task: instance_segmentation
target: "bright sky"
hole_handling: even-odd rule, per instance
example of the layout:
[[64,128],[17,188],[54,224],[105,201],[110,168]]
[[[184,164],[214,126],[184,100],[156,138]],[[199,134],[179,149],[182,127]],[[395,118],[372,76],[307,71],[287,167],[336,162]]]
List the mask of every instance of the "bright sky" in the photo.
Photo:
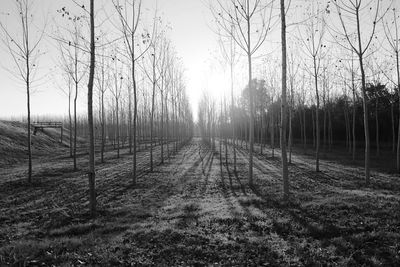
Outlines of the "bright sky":
[[[227,68],[225,72],[216,58],[220,57],[216,35],[210,28],[213,24],[212,17],[207,5],[208,0],[158,0],[158,10],[164,21],[169,22],[172,28],[169,32],[169,35],[178,55],[182,60],[185,70],[185,75],[187,90],[195,116],[197,112],[197,103],[204,89],[212,95],[219,98],[229,91],[230,81]],[[68,100],[59,87],[63,86],[63,82],[59,77],[54,75],[57,63],[57,52],[50,38],[46,36],[40,47],[46,53],[40,58],[39,65],[40,69],[37,75],[38,81],[31,97],[31,110],[33,115],[67,115]],[[26,94],[24,84],[7,71],[7,69],[15,70],[12,60],[4,45],[0,45],[0,98],[0,118],[5,118],[25,116],[26,112]],[[47,30],[50,34],[54,26],[54,18],[61,16],[56,11],[64,6],[71,7],[75,5],[71,0],[34,0],[36,29],[43,23],[43,18],[47,18],[48,23]],[[12,14],[14,10],[14,0],[1,0],[0,20],[5,24],[12,33],[20,31]],[[242,70],[244,66],[242,62],[236,66],[235,81],[235,88],[237,92],[246,86],[247,72]],[[279,24],[263,46],[264,51],[276,50],[279,43]],[[81,88],[83,93],[80,97],[79,111],[82,113],[86,112],[86,83]],[[295,20],[296,16],[306,13],[301,5],[293,5],[292,8],[299,11],[288,15],[288,21]],[[147,7],[154,8],[157,0],[143,0],[143,4]],[[257,76],[260,63],[255,58],[254,63],[254,76]],[[110,4],[110,0],[96,0],[95,4],[105,3]],[[268,60],[281,58],[278,53],[277,56],[267,56]],[[76,0],[76,2],[87,4],[88,0]],[[303,0],[298,0],[297,3],[308,3]],[[5,15],[11,11],[11,16]],[[111,5],[109,12],[113,12]],[[331,15],[330,19],[334,19]]]
[[[188,94],[195,114],[197,107],[197,102],[203,90],[209,90],[214,93],[219,90],[210,90],[210,83],[219,88],[230,85],[223,83],[224,74],[215,60],[218,48],[216,34],[210,30],[209,25],[212,20],[208,8],[203,0],[158,0],[158,7],[159,13],[165,21],[170,23],[172,28],[169,33],[178,55],[182,59],[185,70],[185,76]],[[57,60],[57,53],[50,38],[46,37],[41,44],[42,49],[46,52],[39,60],[40,71],[37,75],[38,81],[31,97],[31,110],[33,115],[63,115],[67,113],[68,101],[66,97],[58,87],[63,85],[62,80],[54,81],[53,73]],[[26,94],[24,84],[7,70],[15,70],[12,59],[2,44],[0,52],[0,58],[5,59],[1,62],[0,75],[1,84],[0,91],[0,117],[7,118],[24,116],[26,112]],[[54,17],[61,16],[55,11],[64,6],[71,6],[71,0],[38,0],[34,1],[35,12],[38,16],[35,21],[39,26],[43,21],[42,17],[47,17],[48,22],[47,31],[51,31],[51,24]],[[14,0],[2,0],[2,9],[0,13],[0,19],[13,32],[18,30],[18,23],[5,13],[14,11]],[[80,111],[85,112],[85,94],[81,94]],[[144,5],[154,5],[155,1],[143,0]],[[86,90],[86,84],[81,90]]]

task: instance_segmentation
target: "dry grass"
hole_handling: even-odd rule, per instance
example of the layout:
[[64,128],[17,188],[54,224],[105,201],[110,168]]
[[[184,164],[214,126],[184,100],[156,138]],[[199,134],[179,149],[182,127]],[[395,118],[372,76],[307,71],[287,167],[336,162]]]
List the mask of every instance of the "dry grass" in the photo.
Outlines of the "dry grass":
[[[218,152],[213,152],[198,140],[194,140],[181,149],[162,165],[158,165],[152,173],[147,172],[149,151],[142,151],[139,156],[140,175],[136,186],[132,186],[130,181],[131,157],[124,151],[120,160],[114,159],[115,155],[111,151],[107,156],[107,164],[97,165],[97,186],[100,211],[97,219],[90,219],[87,213],[87,183],[84,171],[73,172],[66,167],[66,162],[43,164],[43,170],[35,186],[24,184],[14,167],[8,170],[13,181],[0,183],[0,264],[91,265],[202,266],[216,265],[233,266],[257,265],[288,266],[339,265],[395,266],[400,264],[400,182],[397,177],[373,171],[373,186],[363,187],[362,168],[341,165],[331,161],[321,161],[321,173],[313,173],[313,161],[297,154],[290,168],[292,199],[286,203],[281,201],[280,157],[272,159],[267,155],[255,155],[255,187],[249,187],[246,180],[248,166],[247,151],[243,149],[238,150],[238,173],[234,173],[231,164],[225,165]],[[156,148],[156,156],[158,160],[160,150]]]

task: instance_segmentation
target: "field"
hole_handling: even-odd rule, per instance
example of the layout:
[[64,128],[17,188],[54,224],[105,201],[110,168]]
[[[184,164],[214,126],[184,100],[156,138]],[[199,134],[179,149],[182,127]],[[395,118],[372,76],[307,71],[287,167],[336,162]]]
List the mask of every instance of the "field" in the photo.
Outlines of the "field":
[[[231,158],[225,159],[224,145],[220,155],[219,144],[214,152],[198,138],[194,138],[175,150],[172,143],[168,144],[171,155],[165,158],[165,164],[157,164],[153,172],[149,172],[149,150],[142,146],[139,155],[139,173],[137,185],[132,185],[130,174],[132,167],[132,157],[126,148],[121,151],[121,158],[117,160],[115,151],[107,151],[105,164],[97,163],[96,182],[99,213],[95,219],[89,217],[86,168],[87,162],[85,153],[78,154],[79,170],[74,172],[67,148],[58,148],[59,153],[48,156],[44,154],[34,160],[34,184],[26,183],[26,167],[20,163],[3,164],[0,173],[0,265],[135,265],[154,266],[221,265],[230,266],[261,265],[284,266],[339,265],[400,266],[400,180],[394,174],[372,171],[372,186],[364,187],[362,168],[343,164],[330,160],[321,160],[321,173],[314,172],[314,158],[295,153],[289,167],[292,193],[289,202],[282,202],[282,188],[279,149],[271,158],[271,149],[265,148],[263,155],[257,153],[254,159],[254,186],[249,187],[247,182],[248,162],[248,150],[238,147],[238,172],[234,172]],[[160,147],[155,147],[155,157],[159,163]],[[228,145],[228,155],[232,155],[232,146]]]

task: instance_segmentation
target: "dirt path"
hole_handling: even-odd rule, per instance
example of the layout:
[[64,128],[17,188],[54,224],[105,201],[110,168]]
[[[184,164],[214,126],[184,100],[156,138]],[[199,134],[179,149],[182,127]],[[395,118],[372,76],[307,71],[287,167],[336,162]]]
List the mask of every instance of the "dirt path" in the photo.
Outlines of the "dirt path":
[[368,265],[379,264],[395,265],[400,263],[400,211],[399,190],[400,182],[385,174],[374,173],[376,184],[370,188],[361,187],[360,170],[349,168],[330,162],[321,162],[323,173],[315,174],[311,159],[295,156],[290,167],[292,201],[286,204],[281,201],[281,180],[279,155],[275,158],[257,154],[254,160],[255,187],[247,186],[248,152],[244,149],[238,148],[238,173],[233,173],[232,158],[227,159],[229,164],[225,164],[224,152],[212,151],[198,139],[194,139],[169,159],[166,164],[156,166],[154,172],[147,172],[148,151],[141,151],[139,165],[141,170],[137,185],[133,186],[129,176],[131,161],[130,157],[110,161],[99,167],[97,184],[100,213],[97,219],[89,219],[86,214],[86,179],[84,174],[51,172],[43,174],[42,182],[33,188],[10,182],[0,189],[0,243],[4,244],[0,251],[0,262],[19,263],[73,264],[182,266],[195,265],[224,265],[228,266],[263,265],[302,266],[323,262],[329,265]]

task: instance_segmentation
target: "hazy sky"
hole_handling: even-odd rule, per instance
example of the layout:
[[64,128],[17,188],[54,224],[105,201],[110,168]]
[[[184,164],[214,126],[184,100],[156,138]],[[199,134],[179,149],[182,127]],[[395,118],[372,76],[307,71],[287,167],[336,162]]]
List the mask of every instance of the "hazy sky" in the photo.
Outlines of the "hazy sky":
[[[158,0],[158,7],[159,13],[165,21],[170,23],[172,28],[169,33],[178,55],[183,61],[188,94],[193,107],[195,108],[202,89],[207,89],[208,79],[219,80],[223,79],[215,70],[211,71],[213,59],[218,46],[215,33],[210,30],[208,25],[211,21],[211,15],[203,0]],[[61,80],[55,82],[52,74],[57,61],[56,49],[51,44],[50,38],[42,42],[42,48],[47,53],[40,58],[39,65],[41,69],[37,76],[39,80],[36,84],[35,91],[32,95],[31,109],[33,114],[67,114],[67,99],[58,87],[64,85]],[[26,114],[26,96],[24,84],[6,70],[14,67],[5,47],[1,45],[0,58],[7,60],[1,62],[0,77],[1,82],[0,89],[0,117],[18,116]],[[35,0],[35,14],[39,15],[35,22],[39,25],[43,22],[42,18],[47,16],[48,23],[47,31],[51,33],[53,18],[60,15],[55,11],[63,6],[69,6],[73,5],[70,0]],[[9,16],[4,15],[14,10],[13,0],[1,0],[2,4],[0,18],[12,32],[19,31],[18,23]],[[154,7],[155,0],[143,0],[144,5]],[[80,110],[84,112],[86,107],[83,94],[81,98]],[[86,90],[85,84],[80,91]]]
[[[230,81],[227,68],[225,73],[216,59],[219,55],[216,34],[209,28],[213,26],[212,17],[207,5],[210,0],[142,0],[146,8],[154,9],[157,3],[160,16],[172,26],[168,34],[178,55],[182,60],[184,66],[187,91],[196,117],[197,102],[203,90],[208,90],[213,96],[220,96],[229,90]],[[52,114],[61,115],[67,114],[68,100],[59,88],[66,85],[56,74],[58,55],[53,40],[46,35],[40,46],[45,53],[40,59],[39,66],[40,68],[36,77],[39,78],[31,98],[31,108],[32,114],[48,115]],[[8,68],[15,71],[15,67],[10,56],[4,45],[0,45],[0,118],[18,117],[26,114],[26,94],[24,84],[7,71]],[[40,28],[43,18],[47,18],[47,33],[51,35],[54,28],[54,21],[61,16],[56,10],[64,6],[71,8],[76,7],[72,0],[34,0],[35,12],[35,22],[34,29]],[[280,40],[279,33],[278,23],[262,48],[264,56],[272,51],[276,54],[268,54],[265,58],[269,61],[260,68],[260,59],[254,58],[254,76],[256,77],[260,70],[271,67],[271,61],[280,62],[279,47]],[[19,33],[20,29],[13,13],[15,0],[1,0],[0,19],[12,33]],[[302,5],[310,2],[302,0],[293,0],[290,13],[287,17],[289,26],[292,22],[299,21],[298,17],[307,16],[307,10]],[[242,71],[245,63],[240,62],[236,67],[235,80],[235,87],[237,92],[246,85],[247,71]],[[86,112],[86,84],[82,84],[79,107],[81,113]],[[111,0],[95,0],[98,8],[104,2],[108,13],[112,13]],[[297,43],[290,49],[296,56],[301,54],[301,44]],[[371,22],[370,18],[362,18],[366,20],[362,24],[363,29],[370,28]],[[336,15],[331,14],[327,17],[328,23],[337,20]],[[290,32],[296,32],[294,25],[289,27],[289,40],[291,37]],[[87,4],[87,0],[75,0]],[[394,0],[396,6],[400,0]],[[331,47],[333,43],[326,42]],[[278,66],[276,62],[273,68]],[[10,11],[12,15],[7,15]],[[115,29],[115,34],[119,33]]]

